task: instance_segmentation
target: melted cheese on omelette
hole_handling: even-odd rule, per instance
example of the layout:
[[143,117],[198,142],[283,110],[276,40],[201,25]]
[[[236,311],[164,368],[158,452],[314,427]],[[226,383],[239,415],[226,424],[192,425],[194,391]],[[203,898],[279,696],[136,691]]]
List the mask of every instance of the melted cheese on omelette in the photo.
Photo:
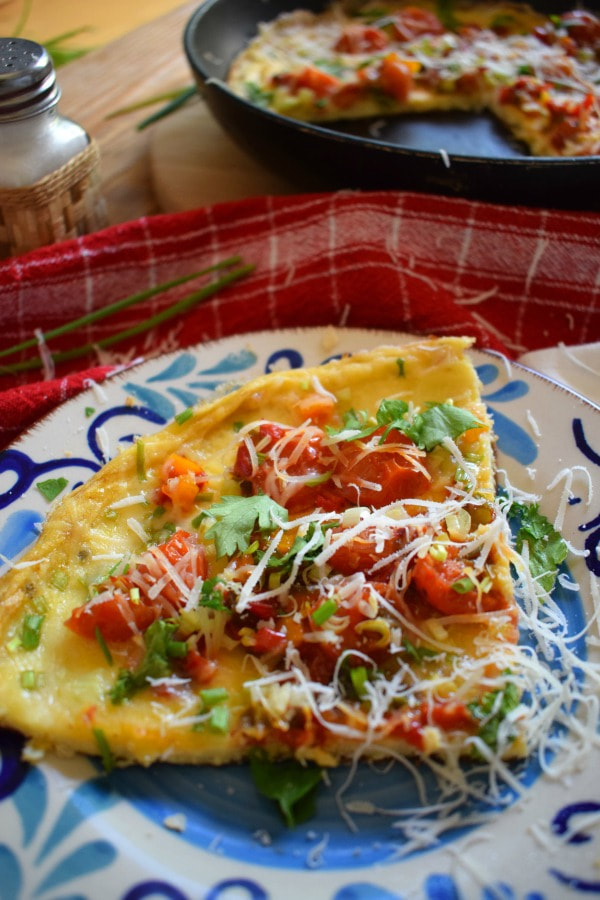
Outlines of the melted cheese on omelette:
[[[438,753],[449,746],[467,753],[499,702],[514,711],[518,707],[520,662],[506,523],[495,503],[492,425],[479,395],[479,381],[466,353],[469,340],[446,338],[360,353],[313,369],[269,374],[199,407],[158,433],[139,439],[53,509],[23,568],[14,568],[0,583],[0,720],[30,736],[37,747],[96,754],[104,743],[120,761],[221,763],[243,759],[253,749],[331,764],[357,754]],[[494,733],[494,745],[502,755],[522,754],[525,749],[513,718]]]
[[417,6],[399,0],[373,1],[357,4],[335,2],[318,14],[300,9],[261,25],[257,36],[234,59],[226,81],[236,94],[259,105],[298,120],[316,122],[434,111],[490,111],[537,156],[586,155],[600,153],[600,127],[598,81],[600,58],[600,21],[592,14],[579,9],[558,16],[546,17],[523,3],[453,3],[448,28],[442,23],[436,4],[424,2]]

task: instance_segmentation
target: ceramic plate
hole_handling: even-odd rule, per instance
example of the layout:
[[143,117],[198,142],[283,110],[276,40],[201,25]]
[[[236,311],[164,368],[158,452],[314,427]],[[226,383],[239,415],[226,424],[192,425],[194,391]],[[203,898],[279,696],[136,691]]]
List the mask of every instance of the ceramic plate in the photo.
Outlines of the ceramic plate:
[[[537,758],[510,767],[508,781],[499,774],[495,797],[452,804],[430,773],[403,766],[360,766],[353,775],[346,767],[332,772],[318,794],[315,818],[293,830],[286,829],[270,802],[257,795],[245,766],[128,768],[104,775],[92,760],[45,758],[36,766],[21,761],[22,737],[0,730],[0,898],[54,900],[109,897],[130,900],[145,898],[256,900],[313,896],[325,900],[390,900],[394,898],[552,898],[600,891],[599,847],[594,828],[600,808],[596,760],[589,755],[562,779],[542,774]],[[35,483],[50,477],[65,477],[69,490],[84,481],[109,457],[140,434],[156,430],[176,414],[218,388],[267,371],[318,363],[344,352],[406,340],[405,335],[357,330],[311,329],[244,335],[186,350],[142,364],[68,402],[0,456],[0,551],[6,567],[31,543],[48,506]],[[579,659],[592,658],[598,644],[596,622],[586,634],[584,624],[593,617],[593,579],[600,575],[600,409],[542,376],[491,353],[472,352],[496,426],[500,465],[513,485],[542,496],[542,509],[550,519],[564,514],[563,533],[574,549],[555,591]],[[582,703],[594,728],[598,714],[593,702]],[[423,815],[423,797],[430,807]]]

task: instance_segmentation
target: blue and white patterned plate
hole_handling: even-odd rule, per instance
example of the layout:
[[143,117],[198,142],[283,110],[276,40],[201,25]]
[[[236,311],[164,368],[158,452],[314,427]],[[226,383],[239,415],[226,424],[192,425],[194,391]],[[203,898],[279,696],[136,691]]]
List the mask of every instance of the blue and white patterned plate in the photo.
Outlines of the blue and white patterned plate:
[[[351,780],[345,767],[333,772],[318,796],[315,818],[294,830],[287,830],[270,803],[257,795],[245,765],[220,768],[158,765],[146,770],[135,766],[104,775],[94,761],[45,757],[37,766],[21,761],[22,737],[0,729],[0,900],[75,900],[164,898],[218,900],[313,897],[325,900],[386,900],[421,897],[431,900],[522,898],[529,900],[600,893],[600,842],[594,829],[599,820],[600,794],[593,751],[567,778],[549,779],[535,759],[513,766],[514,786],[500,785],[497,810],[472,800],[457,806],[452,821],[437,829],[435,804],[447,799],[432,775],[422,772],[421,788],[433,810],[420,822],[406,813],[422,802],[412,768],[360,766]],[[139,434],[152,432],[202,397],[263,372],[318,363],[344,352],[407,340],[406,334],[326,328],[261,333],[225,339],[146,362],[67,402],[0,457],[0,571],[32,542],[49,506],[35,484],[48,478],[64,478],[70,491]],[[486,351],[471,353],[496,423],[499,463],[513,485],[542,497],[542,509],[551,520],[564,507],[563,533],[575,551],[556,594],[581,659],[597,654],[598,623],[582,636],[582,627],[595,613],[591,580],[600,576],[600,408],[542,376]],[[552,482],[560,469],[565,470],[555,487]]]

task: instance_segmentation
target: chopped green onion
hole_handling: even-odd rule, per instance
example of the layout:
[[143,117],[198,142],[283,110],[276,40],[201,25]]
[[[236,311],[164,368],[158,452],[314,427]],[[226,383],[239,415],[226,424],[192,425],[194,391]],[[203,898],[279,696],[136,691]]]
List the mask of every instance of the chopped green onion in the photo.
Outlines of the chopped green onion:
[[397,357],[396,362],[398,369],[399,376],[402,377],[405,375],[405,366],[404,361],[402,358],[398,358]]
[[322,625],[335,614],[338,608],[337,602],[332,598],[326,600],[318,607],[313,611],[311,618],[315,625],[320,626]]
[[25,650],[33,650],[39,645],[42,625],[45,617],[43,614],[29,614],[25,616],[23,624],[22,638],[21,639],[22,645]]
[[251,555],[255,553],[259,548],[259,544],[258,540],[253,541],[248,547],[246,551],[247,554]]
[[[199,271],[171,280],[107,305],[58,327],[43,333],[44,339],[48,341],[53,338],[66,334],[78,328],[99,320],[130,306],[164,292],[172,288],[211,272],[240,263],[242,258],[235,256],[227,259]],[[19,351],[37,346],[38,340],[36,336],[0,351],[0,356],[13,355]],[[90,348],[86,346],[85,353]]]
[[159,505],[157,506],[156,506],[152,513],[152,518],[156,518],[160,517],[165,514],[166,510],[164,506]]
[[330,479],[332,472],[326,472],[314,477],[307,481],[306,485],[310,487],[316,486],[324,483]]
[[200,690],[199,695],[203,705],[203,709],[209,709],[222,703],[228,699],[229,694],[226,688],[222,687],[214,687]]
[[19,637],[15,636],[8,642],[7,647],[8,651],[12,653],[19,649],[21,645],[21,641]]
[[229,709],[225,706],[217,706],[212,709],[209,721],[210,730],[215,733],[226,734],[229,729]]
[[361,665],[354,667],[350,670],[350,676],[353,687],[357,697],[361,698],[365,696],[366,693],[365,686],[368,679],[368,675],[366,667]]
[[193,413],[193,407],[188,407],[188,408],[175,416],[175,422],[179,425],[183,424],[192,417]]
[[[209,298],[222,289],[248,275],[256,269],[254,265],[248,264],[232,270],[218,279],[210,282],[201,288],[157,313],[130,327],[93,343],[79,345],[65,351],[51,354],[53,360],[57,363],[67,362],[95,351],[99,348],[104,349],[122,341],[145,332],[161,324],[174,316],[187,312],[198,303]],[[127,305],[140,301],[207,272],[233,265],[239,261],[239,256],[214,265],[203,271],[173,281],[103,308],[102,314],[90,314],[44,335],[45,339],[72,331],[79,326],[96,320]],[[42,368],[44,363],[37,357],[17,363],[0,366],[3,372],[12,373]],[[37,338],[0,351],[0,356],[12,354],[26,347],[37,345]]]
[[432,544],[428,551],[429,555],[435,560],[439,562],[444,562],[446,559],[448,554],[446,549],[443,545],[438,543],[439,544]]
[[138,439],[136,442],[136,466],[137,476],[139,481],[145,481],[147,477],[145,466],[145,447],[142,440]]
[[100,629],[99,626],[95,626],[95,637],[109,666],[113,664],[113,658]]
[[166,647],[168,657],[181,658],[186,658],[188,651],[188,646],[185,641],[169,640]]
[[59,569],[54,571],[50,577],[50,582],[53,586],[59,590],[64,591],[68,584],[68,575],[63,569]]
[[20,683],[21,687],[25,690],[35,690],[38,686],[38,678],[36,673],[32,670],[25,670],[20,673]]
[[36,486],[40,492],[48,502],[52,502],[64,489],[68,485],[68,480],[63,477],[58,478],[52,478],[36,483]]
[[86,418],[90,418],[95,412],[95,408],[89,406],[85,408],[85,416]]
[[114,757],[106,736],[103,730],[99,728],[93,728],[92,732],[98,746],[101,756],[103,767],[106,773],[109,774],[114,769],[115,763]]
[[233,428],[234,432],[238,433],[240,431],[244,424],[242,421],[237,421],[233,423]]
[[47,604],[45,598],[42,596],[36,596],[31,599],[31,604],[37,613],[43,614],[43,613],[47,612]]
[[465,594],[474,589],[475,585],[472,579],[468,576],[463,576],[463,577],[455,581],[451,584],[451,588],[455,591],[460,594]]

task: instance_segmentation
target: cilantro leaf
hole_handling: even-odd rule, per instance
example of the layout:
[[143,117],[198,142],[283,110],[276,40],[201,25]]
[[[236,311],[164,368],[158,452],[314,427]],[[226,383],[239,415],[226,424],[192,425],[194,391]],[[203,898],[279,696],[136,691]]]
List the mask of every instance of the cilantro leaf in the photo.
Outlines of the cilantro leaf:
[[340,428],[335,428],[331,426],[326,426],[326,432],[331,437],[335,437],[344,432],[349,431],[353,432],[349,440],[358,440],[369,436],[375,431],[377,426],[367,424],[369,418],[368,413],[364,410],[357,411],[352,408],[344,413],[343,418],[343,426]]
[[[311,523],[305,536],[296,536],[291,548],[284,554],[280,556],[273,553],[267,563],[267,567],[281,569],[285,572],[289,572],[292,568],[294,560],[298,553],[304,549],[308,543],[314,540],[313,545],[304,555],[302,560],[303,564],[311,564],[324,547],[325,539],[325,534],[322,526]],[[325,529],[333,528],[333,523],[326,525]],[[314,539],[316,531],[318,534],[318,538]]]
[[277,802],[287,825],[291,828],[310,817],[314,811],[314,796],[316,789],[322,778],[322,769],[313,766],[301,764],[295,760],[281,760],[271,761],[255,753],[250,759],[250,771],[258,791],[264,796]]
[[380,403],[376,417],[379,425],[387,425],[398,422],[402,422],[409,408],[408,403],[399,399],[383,399]]
[[62,476],[58,478],[52,478],[42,481],[36,483],[36,486],[45,499],[49,502],[53,501],[64,489],[68,485],[68,480]]
[[406,417],[409,407],[405,401],[384,399],[380,404],[377,414],[377,424],[388,426],[382,437],[383,441],[391,429],[395,428],[410,437],[419,448],[429,451],[443,442],[446,437],[455,438],[470,428],[484,425],[468,411],[450,404],[432,403],[422,412],[416,414],[410,421]]
[[[520,695],[518,688],[513,682],[507,682],[504,688],[488,692],[477,701],[468,704],[469,710],[474,717],[482,722],[478,732],[480,739],[492,749],[496,749],[497,745],[499,726],[509,713],[519,705]],[[507,670],[504,674],[510,674]]]
[[435,657],[440,655],[439,652],[423,645],[417,646],[412,643],[408,638],[404,637],[402,642],[404,650],[411,659],[416,663],[420,663],[427,659]]
[[532,575],[545,591],[549,592],[553,589],[557,573],[558,566],[564,561],[568,553],[568,546],[560,534],[544,515],[540,513],[538,504],[527,505],[518,503],[513,503],[508,511],[509,518],[515,518],[520,522],[516,537],[516,548],[518,552],[522,552],[524,544],[527,543],[529,552],[529,567]]
[[403,430],[415,443],[420,448],[429,451],[443,442],[444,438],[448,437],[454,439],[471,428],[483,426],[483,422],[479,421],[474,415],[467,410],[450,404],[434,403],[422,412],[415,415],[411,423]]
[[206,537],[214,540],[218,557],[233,556],[236,551],[245,552],[250,545],[253,532],[257,527],[262,531],[271,531],[277,524],[277,520],[287,521],[288,511],[266,495],[260,494],[255,496],[245,497],[235,495],[222,497],[219,503],[212,505],[203,516],[216,520],[206,533]]
[[136,669],[132,670],[122,670],[110,692],[110,698],[114,704],[119,704],[125,699],[145,687],[148,682],[148,678],[160,678],[170,675],[172,669],[170,659],[172,649],[176,651],[173,655],[180,657],[179,647],[181,642],[172,640],[173,633],[176,629],[176,624],[159,619],[152,623],[144,634],[144,642],[146,650],[144,657]]

